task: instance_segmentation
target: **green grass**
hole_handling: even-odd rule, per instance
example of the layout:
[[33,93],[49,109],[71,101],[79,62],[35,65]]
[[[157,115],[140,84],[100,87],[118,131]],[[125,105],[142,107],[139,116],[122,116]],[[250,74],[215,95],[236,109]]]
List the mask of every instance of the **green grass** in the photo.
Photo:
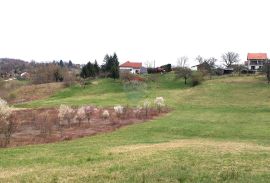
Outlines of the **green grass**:
[[112,106],[116,104],[134,103],[135,106],[146,98],[152,99],[157,96],[164,96],[168,105],[174,110],[164,116],[146,123],[129,126],[111,133],[79,139],[73,141],[6,149],[0,149],[0,182],[270,182],[270,97],[269,86],[261,78],[251,77],[228,77],[206,81],[202,85],[192,88],[184,86],[183,82],[174,80],[172,75],[158,76],[158,82],[150,83],[141,87],[136,91],[129,90],[118,81],[108,80],[99,80],[94,84],[90,85],[83,89],[77,86],[65,89],[48,99],[30,102],[18,107],[44,107],[57,106],[62,103],[74,105],[91,104],[103,106]]
[[45,100],[38,100],[26,103],[20,104],[15,105],[15,107],[27,108],[46,107],[53,107],[58,106],[61,104],[66,104],[74,106],[79,106],[85,104],[91,104],[99,106],[109,106],[119,104],[137,104],[147,98],[153,98],[159,95],[160,91],[165,92],[168,90],[173,90],[185,88],[189,87],[184,85],[183,81],[175,79],[173,74],[169,74],[167,75],[158,75],[154,76],[159,80],[156,82],[148,82],[143,86],[136,89],[138,90],[133,90],[126,87],[122,82],[118,80],[108,79],[95,80],[84,88],[78,85],[67,88]]

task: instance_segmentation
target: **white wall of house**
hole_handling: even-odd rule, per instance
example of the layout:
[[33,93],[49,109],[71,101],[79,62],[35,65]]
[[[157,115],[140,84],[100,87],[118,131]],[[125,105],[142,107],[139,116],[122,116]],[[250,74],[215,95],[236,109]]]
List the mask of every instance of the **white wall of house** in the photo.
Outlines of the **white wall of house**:
[[128,71],[133,74],[140,73],[140,69],[129,67],[120,67],[120,70]]
[[248,69],[251,70],[257,70],[262,68],[262,66],[254,65],[248,65]]
[[197,71],[198,70],[197,65],[196,66],[192,66],[191,69],[193,71]]
[[263,65],[265,61],[266,60],[248,60],[248,69],[251,70],[257,70],[262,69]]

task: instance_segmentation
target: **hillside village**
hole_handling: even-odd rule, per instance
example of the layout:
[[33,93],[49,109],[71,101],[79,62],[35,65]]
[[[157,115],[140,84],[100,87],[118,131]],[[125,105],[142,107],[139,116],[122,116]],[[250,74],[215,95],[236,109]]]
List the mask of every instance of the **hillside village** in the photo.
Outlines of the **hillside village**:
[[[190,69],[194,71],[200,71],[201,73],[213,75],[223,75],[237,73],[248,74],[263,73],[269,61],[266,53],[248,53],[246,61],[239,61],[239,54],[232,52],[228,52],[222,56],[218,66],[218,59],[213,57],[209,58],[202,58],[200,55],[194,60],[199,64],[190,66]],[[67,68],[70,73],[77,77],[81,71],[80,70],[88,64],[74,64],[70,61],[65,62],[61,60],[43,63],[33,62],[27,62],[22,60],[16,59],[7,59],[0,59],[0,77],[4,80],[20,79],[27,80],[31,80],[31,78],[36,77],[35,73],[38,68],[43,67],[49,67],[54,66],[57,73],[62,68]],[[188,57],[179,57],[176,63],[169,63],[166,65],[162,65],[158,67],[153,66],[153,63],[148,63],[128,61],[119,63],[117,59],[117,69],[122,73],[127,72],[133,74],[143,74],[162,73],[169,72],[175,70],[179,67],[187,67]],[[99,66],[96,60],[92,65],[96,67],[100,67],[97,69],[102,73],[106,75],[103,67],[104,65]],[[88,77],[99,76],[96,74],[89,74],[83,77],[84,78]],[[104,63],[106,63],[106,56],[104,59]]]
[[[2,120],[8,123],[1,123],[2,126],[0,146],[5,147],[39,143],[44,142],[52,142],[92,135],[96,133],[100,133],[113,130],[132,123],[140,123],[169,112],[172,110],[169,106],[165,104],[165,96],[156,96],[149,101],[147,94],[155,88],[163,87],[164,89],[177,88],[185,88],[194,87],[213,79],[221,79],[224,77],[237,77],[246,77],[246,80],[253,80],[251,76],[264,78],[265,83],[269,83],[270,77],[270,64],[266,53],[247,53],[247,61],[240,65],[239,54],[232,52],[228,52],[221,55],[223,66],[217,66],[217,59],[213,57],[209,58],[205,58],[198,56],[195,60],[199,63],[194,66],[188,67],[188,57],[179,57],[175,66],[170,63],[157,67],[150,64],[144,67],[142,62],[137,62],[127,61],[120,64],[116,52],[112,55],[105,55],[103,64],[99,65],[97,61],[88,63],[83,65],[75,64],[70,61],[66,62],[61,60],[57,61],[42,63],[34,62],[26,62],[21,60],[11,59],[1,59],[0,64],[1,77],[0,84],[0,94],[2,109]],[[93,104],[88,104],[83,101],[80,105],[77,100],[67,104],[62,99],[69,100],[69,96],[91,95],[96,93],[89,92],[94,86],[104,92],[102,95],[112,90],[120,91],[127,96],[128,101],[123,103],[117,97],[113,109],[108,106],[99,107]],[[13,112],[9,105],[21,108],[21,107],[32,108],[30,113],[27,111]],[[33,136],[26,132],[34,127],[28,124],[34,124],[35,128],[34,132],[38,134]],[[15,131],[20,130],[25,139],[20,142],[21,138]],[[44,105],[43,100],[52,100],[53,104]],[[106,82],[114,82],[115,88],[109,84]],[[37,139],[34,143],[30,139],[34,137]],[[89,126],[82,125],[87,120]],[[105,122],[105,128],[99,125]],[[69,129],[73,126],[73,131],[69,133]],[[57,99],[58,94],[64,96]],[[39,119],[36,121],[29,122],[32,119]],[[82,132],[82,128],[89,130]],[[17,123],[26,124],[17,126]],[[106,126],[107,120],[111,121]],[[92,132],[99,129],[99,132]],[[69,91],[69,95],[64,93]],[[101,103],[98,99],[97,103]]]

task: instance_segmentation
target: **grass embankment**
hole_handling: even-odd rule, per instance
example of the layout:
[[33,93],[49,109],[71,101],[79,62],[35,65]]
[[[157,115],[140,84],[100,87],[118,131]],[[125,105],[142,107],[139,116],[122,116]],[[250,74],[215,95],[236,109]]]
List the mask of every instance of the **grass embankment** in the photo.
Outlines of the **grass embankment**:
[[11,104],[20,103],[34,100],[47,98],[52,95],[64,88],[64,84],[62,83],[55,83],[37,84],[39,85],[31,84],[29,81],[25,80],[12,80],[10,81],[0,81],[0,98],[2,98],[6,100]]
[[56,106],[62,103],[77,105],[88,103],[99,105],[111,105],[131,102],[138,103],[145,98],[153,98],[157,96],[163,96],[174,110],[165,116],[147,123],[126,127],[112,133],[66,142],[0,150],[0,181],[21,182],[121,182],[249,182],[268,182],[270,178],[270,99],[269,86],[259,79],[252,77],[231,77],[207,81],[198,87],[192,88],[185,87],[182,83],[174,81],[171,75],[160,77],[159,82],[148,84],[148,88],[143,87],[140,92],[124,89],[119,81],[107,80],[101,80],[83,90],[77,87],[67,88],[48,99],[27,103],[22,107],[49,106]]

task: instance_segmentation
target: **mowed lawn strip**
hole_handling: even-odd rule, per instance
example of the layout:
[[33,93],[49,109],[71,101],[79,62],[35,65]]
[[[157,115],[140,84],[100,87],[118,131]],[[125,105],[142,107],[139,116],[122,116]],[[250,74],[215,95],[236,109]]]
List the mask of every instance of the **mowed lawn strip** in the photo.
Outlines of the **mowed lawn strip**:
[[[185,86],[179,81],[175,81],[172,76],[160,76],[158,83],[149,83],[146,89],[130,94],[130,91],[125,91],[121,83],[111,80],[100,80],[98,84],[87,86],[86,90],[68,93],[68,90],[80,90],[76,88],[69,88],[47,99],[27,103],[21,107],[50,106],[58,106],[64,101],[72,105],[72,101],[80,100],[73,105],[92,104],[111,106],[118,104],[124,104],[136,100],[135,106],[146,98],[153,99],[158,96],[163,96],[166,100],[167,104],[172,108],[172,112],[155,120],[122,128],[114,132],[60,143],[5,149],[0,149],[0,182],[144,182],[267,182],[270,178],[270,152],[269,148],[270,140],[270,106],[269,102],[270,96],[269,87],[261,78],[251,77],[230,77],[206,81],[202,85],[192,88]],[[116,101],[115,96],[123,97]],[[115,88],[106,87],[115,84]],[[104,97],[102,101],[97,100]],[[103,84],[106,89],[102,89]]]

